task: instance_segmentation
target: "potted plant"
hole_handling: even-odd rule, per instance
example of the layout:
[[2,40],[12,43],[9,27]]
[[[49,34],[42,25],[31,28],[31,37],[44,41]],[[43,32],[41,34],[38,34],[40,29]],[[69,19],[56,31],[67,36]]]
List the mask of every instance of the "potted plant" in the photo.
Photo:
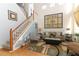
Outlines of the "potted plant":
[[79,33],[74,34],[77,36],[79,36]]

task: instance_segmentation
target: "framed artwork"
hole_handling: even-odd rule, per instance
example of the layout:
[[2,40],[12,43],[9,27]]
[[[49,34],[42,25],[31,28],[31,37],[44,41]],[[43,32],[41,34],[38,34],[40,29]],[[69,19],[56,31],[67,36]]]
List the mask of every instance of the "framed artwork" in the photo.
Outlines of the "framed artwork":
[[63,28],[63,13],[56,13],[58,14],[53,14],[45,15],[44,18],[44,28],[48,28],[46,29],[51,28]]
[[8,10],[8,19],[13,21],[17,21],[17,13],[10,10]]

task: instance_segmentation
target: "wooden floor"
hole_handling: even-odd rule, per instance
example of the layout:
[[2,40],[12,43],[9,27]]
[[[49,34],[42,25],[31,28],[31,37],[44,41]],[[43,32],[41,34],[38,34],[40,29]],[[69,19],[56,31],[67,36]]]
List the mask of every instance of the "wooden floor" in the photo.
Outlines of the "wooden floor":
[[4,49],[0,49],[0,56],[46,56],[43,54],[39,53],[28,50],[23,47],[24,48],[20,48],[14,51],[15,52],[10,52]]

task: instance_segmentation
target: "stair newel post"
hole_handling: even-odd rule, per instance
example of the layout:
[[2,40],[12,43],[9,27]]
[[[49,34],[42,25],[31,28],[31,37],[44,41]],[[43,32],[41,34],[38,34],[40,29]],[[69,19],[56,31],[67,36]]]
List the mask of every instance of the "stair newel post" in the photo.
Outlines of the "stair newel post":
[[11,28],[10,31],[10,50],[13,50],[13,33]]

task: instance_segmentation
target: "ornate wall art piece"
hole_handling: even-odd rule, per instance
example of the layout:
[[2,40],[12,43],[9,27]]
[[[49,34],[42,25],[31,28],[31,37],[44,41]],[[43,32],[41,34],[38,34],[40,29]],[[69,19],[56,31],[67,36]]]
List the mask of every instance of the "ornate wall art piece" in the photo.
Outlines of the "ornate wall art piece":
[[49,28],[47,29],[52,28],[63,28],[63,13],[56,13],[58,14],[53,14],[45,15],[44,18],[44,28]]
[[17,21],[17,13],[10,10],[8,10],[8,19],[13,21]]

